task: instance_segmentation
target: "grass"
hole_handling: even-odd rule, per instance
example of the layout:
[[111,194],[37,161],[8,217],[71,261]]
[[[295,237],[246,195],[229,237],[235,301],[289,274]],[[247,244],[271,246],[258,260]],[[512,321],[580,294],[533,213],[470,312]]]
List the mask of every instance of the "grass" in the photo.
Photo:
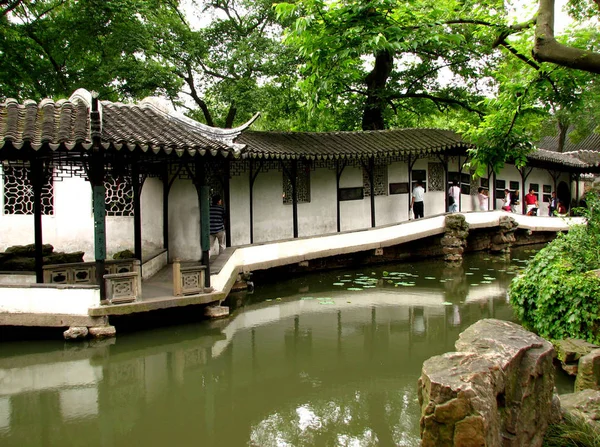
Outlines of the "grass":
[[600,425],[591,424],[582,417],[572,413],[568,413],[563,419],[563,423],[550,425],[544,439],[543,447],[600,447]]

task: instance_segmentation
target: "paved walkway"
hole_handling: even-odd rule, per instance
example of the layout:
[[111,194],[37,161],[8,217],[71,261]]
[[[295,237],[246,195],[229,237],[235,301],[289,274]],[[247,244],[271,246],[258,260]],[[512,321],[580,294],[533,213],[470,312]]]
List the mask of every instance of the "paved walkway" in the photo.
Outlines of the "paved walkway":
[[[179,297],[173,297],[172,272],[172,265],[168,265],[151,278],[142,283],[142,300],[135,303],[100,307],[93,314],[90,308],[91,316],[120,314],[140,312],[196,304],[219,302],[225,299],[240,272],[259,270],[331,256],[388,247],[445,232],[445,214],[383,227],[317,236],[228,248],[224,253],[213,259],[210,266],[211,274],[211,286],[216,290],[211,293]],[[569,229],[570,225],[584,222],[582,218],[563,218],[528,216],[500,211],[463,213],[471,229],[485,228],[498,226],[500,217],[509,215],[519,223],[519,228],[535,231],[564,231]]]

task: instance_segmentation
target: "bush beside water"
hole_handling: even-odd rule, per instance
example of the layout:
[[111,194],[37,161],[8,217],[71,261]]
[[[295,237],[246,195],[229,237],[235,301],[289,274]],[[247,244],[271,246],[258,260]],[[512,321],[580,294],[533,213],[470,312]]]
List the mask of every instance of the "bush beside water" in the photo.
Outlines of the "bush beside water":
[[593,270],[600,269],[600,199],[597,191],[593,191],[586,196],[588,207],[580,211],[587,220],[587,224],[574,226],[567,234],[561,234],[538,253],[523,272],[512,281],[509,293],[511,302],[517,316],[525,327],[548,339],[580,338],[593,343],[600,343],[600,278]]

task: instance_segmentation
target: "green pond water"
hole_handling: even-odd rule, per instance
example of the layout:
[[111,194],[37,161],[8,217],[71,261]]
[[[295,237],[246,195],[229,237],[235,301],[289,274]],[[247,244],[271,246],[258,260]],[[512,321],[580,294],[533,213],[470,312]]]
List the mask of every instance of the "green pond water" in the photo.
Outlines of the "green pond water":
[[97,344],[50,341],[5,342],[0,345],[0,446],[415,446],[419,444],[419,410],[416,385],[424,359],[452,350],[460,332],[481,318],[514,319],[506,294],[509,282],[532,254],[532,250],[514,251],[510,261],[482,254],[468,256],[461,268],[447,269],[441,261],[379,266],[309,275],[269,285],[257,285],[255,293],[232,303],[235,308],[230,319],[211,322],[204,321],[130,333],[120,332],[116,339]]

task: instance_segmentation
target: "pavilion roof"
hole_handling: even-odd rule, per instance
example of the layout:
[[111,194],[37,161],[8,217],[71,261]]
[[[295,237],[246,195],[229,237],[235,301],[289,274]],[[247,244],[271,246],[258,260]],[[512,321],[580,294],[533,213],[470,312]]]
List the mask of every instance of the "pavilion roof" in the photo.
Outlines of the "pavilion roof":
[[575,153],[564,153],[551,151],[543,149],[536,149],[527,155],[527,159],[560,164],[566,166],[585,169],[597,166],[598,162],[594,163],[590,163],[586,160],[580,157]]
[[248,157],[257,158],[293,159],[297,158],[320,159],[357,158],[375,156],[406,155],[421,155],[429,153],[439,153],[454,149],[465,149],[473,147],[453,131],[437,129],[399,129],[393,130],[347,132],[298,132],[248,131],[241,134],[237,141],[246,145],[243,155]]
[[104,101],[98,101],[98,113],[94,113],[92,95],[84,89],[79,89],[67,100],[54,101],[50,99],[45,99],[38,103],[29,99],[21,104],[14,99],[8,99],[0,104],[0,150],[8,144],[18,150],[25,147],[30,147],[36,151],[46,146],[53,150],[71,150],[75,148],[90,149],[93,143],[93,137],[97,135],[103,148],[119,150],[124,149],[170,153],[174,151],[179,155],[186,153],[193,155],[197,153],[204,155],[208,150],[215,156],[218,152],[226,156],[230,154],[238,155],[244,146],[234,142],[241,132],[248,127],[255,118],[244,125],[235,129],[221,129],[208,126],[168,110],[155,100],[150,98],[142,101],[138,104],[127,104]]

